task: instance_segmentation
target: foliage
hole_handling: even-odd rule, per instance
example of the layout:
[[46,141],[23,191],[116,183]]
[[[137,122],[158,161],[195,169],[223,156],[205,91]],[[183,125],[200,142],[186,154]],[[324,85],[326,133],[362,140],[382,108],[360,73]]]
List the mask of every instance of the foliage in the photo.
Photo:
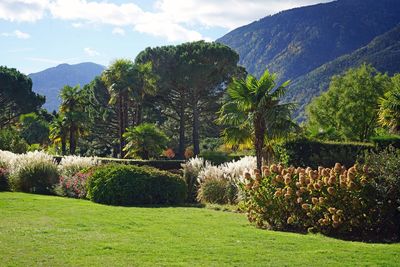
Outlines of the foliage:
[[186,197],[186,184],[179,176],[165,171],[161,171],[154,168],[122,165],[107,165],[97,168],[88,181],[88,198],[95,202],[112,205],[129,205],[158,204],[180,204],[184,202]]
[[157,119],[176,131],[171,130],[171,138],[179,141],[177,152],[178,158],[183,159],[186,146],[188,132],[192,134],[190,140],[192,144],[194,155],[198,155],[200,151],[200,137],[217,136],[218,134],[214,122],[218,108],[218,102],[223,92],[224,86],[238,71],[237,63],[238,55],[230,48],[219,43],[199,41],[185,43],[175,46],[165,46],[146,49],[137,56],[136,63],[152,62],[152,72],[160,78],[156,81],[157,91],[155,96],[148,98],[147,102],[157,114]]
[[1,86],[0,95],[0,128],[4,128],[6,126],[12,125],[21,114],[29,113],[38,110],[45,101],[44,97],[37,94],[32,91],[32,82],[30,78],[13,68],[9,68],[0,66],[0,82]]
[[204,167],[206,163],[203,158],[193,157],[195,158],[190,158],[187,162],[181,165],[183,170],[183,177],[187,185],[187,202],[191,203],[196,201],[198,188],[199,187],[198,178],[199,174],[202,170]]
[[25,153],[28,149],[28,145],[24,139],[19,135],[18,131],[13,128],[6,128],[4,129],[0,129],[0,150],[4,150],[11,151],[15,153]]
[[274,138],[285,136],[296,126],[291,119],[291,111],[294,105],[290,103],[280,103],[280,98],[285,95],[288,81],[279,86],[276,86],[276,74],[271,74],[266,69],[264,73],[258,81],[253,75],[248,75],[246,79],[238,80],[234,79],[227,89],[228,97],[219,112],[219,116],[218,123],[224,126],[223,135],[227,144],[235,145],[252,142],[255,149],[257,161],[257,168],[261,168],[263,158],[269,162],[268,154],[262,152]]
[[365,143],[337,142],[328,142],[301,138],[299,139],[289,140],[276,145],[275,149],[278,156],[277,160],[288,166],[296,166],[305,167],[309,166],[313,168],[316,168],[320,166],[332,167],[339,161],[346,166],[353,166],[358,156],[362,155],[364,151],[373,149],[375,147],[371,144]]
[[400,74],[396,74],[392,79],[392,84],[393,88],[392,88],[386,93],[384,97],[379,100],[379,123],[383,126],[389,128],[392,132],[396,134],[400,134]]
[[269,168],[264,168],[262,176],[258,171],[253,177],[246,173],[246,182],[242,185],[246,193],[246,204],[248,219],[261,227],[265,226],[279,230],[287,230],[320,232],[325,234],[341,236],[347,238],[360,238],[365,240],[374,239],[395,239],[399,237],[397,222],[388,216],[397,211],[393,204],[384,200],[379,189],[379,182],[373,174],[369,172],[367,166],[355,165],[347,170],[338,163],[332,169],[320,167],[317,170],[291,167],[286,169],[281,165],[273,165]]
[[27,113],[29,114],[24,114],[19,117],[19,122],[20,134],[22,138],[27,141],[27,143],[31,145],[34,144],[47,144],[49,137],[49,127],[48,123],[44,118],[40,116],[35,113]]
[[226,152],[216,151],[204,150],[206,151],[202,151],[199,156],[210,162],[215,165],[219,165],[223,163],[227,162],[231,160],[231,158]]
[[[364,157],[365,164],[369,167],[369,171],[375,180],[377,189],[381,197],[380,201],[385,204],[381,208],[386,208],[386,220],[400,222],[400,149],[396,149],[393,147],[389,147],[379,152],[368,152]],[[399,233],[400,235],[400,230],[398,227]]]
[[87,182],[90,176],[93,174],[94,170],[92,169],[86,169],[77,172],[72,175],[68,176],[60,176],[59,183],[56,188],[55,191],[58,195],[70,197],[75,198],[81,198],[83,199],[87,197]]
[[342,76],[334,76],[329,87],[328,91],[313,100],[307,108],[308,119],[308,123],[310,127],[319,129],[321,131],[326,131],[331,128],[335,129],[341,140],[362,141],[368,140],[373,136],[378,125],[377,120],[378,99],[382,96],[389,87],[391,78],[376,71],[372,66],[363,64],[360,68],[350,69]]
[[129,110],[134,109],[132,119],[135,125],[142,124],[142,107],[144,96],[147,94],[152,94],[154,90],[154,78],[151,72],[151,63],[145,62],[142,64],[136,64],[127,59],[117,59],[104,71],[101,77],[102,81],[108,90],[110,95],[109,104],[116,106],[118,120],[119,134],[119,147],[120,157],[124,158],[124,150],[125,144],[123,135],[129,126]]
[[378,149],[384,149],[390,146],[392,146],[396,148],[400,148],[400,136],[393,135],[389,135],[387,136],[382,136],[372,137],[371,140],[375,145]]
[[66,153],[66,147],[68,136],[68,131],[69,131],[66,119],[61,113],[55,115],[49,125],[49,138],[57,148],[60,143],[61,145],[61,155],[65,155]]
[[167,148],[168,138],[156,125],[148,123],[144,123],[134,127],[127,128],[127,129],[123,136],[127,142],[124,151],[127,151],[126,157],[139,157],[145,159],[156,158],[160,156],[163,150]]
[[43,152],[34,151],[36,152],[29,152],[25,154],[18,155],[11,160],[10,176],[9,180],[12,191],[18,191],[42,194],[49,194],[53,193],[53,187],[57,184],[59,175],[56,162],[54,162],[53,157]]
[[[86,114],[84,108],[85,105],[83,96],[82,91],[79,85],[74,87],[69,86],[65,86],[61,89],[60,94],[62,101],[60,107],[60,119],[62,122],[59,129],[60,137],[64,134],[65,129],[62,128],[64,127],[67,129],[69,136],[68,140],[70,145],[70,154],[75,154],[77,146],[78,139],[80,135],[84,134],[86,119],[87,121]],[[59,123],[56,124],[59,125]]]
[[335,75],[342,75],[347,69],[358,67],[365,63],[370,64],[383,73],[387,73],[390,75],[400,72],[399,66],[400,54],[400,44],[398,41],[400,34],[400,26],[398,26],[383,34],[378,36],[366,45],[348,54],[339,57],[322,65],[308,73],[297,78],[291,83],[289,92],[287,96],[284,100],[289,101],[294,101],[299,104],[298,108],[294,113],[297,120],[305,121],[305,107],[311,102],[314,97],[318,96],[328,89],[331,78]]
[[8,174],[9,176],[8,170],[3,167],[0,166],[0,192],[3,191],[8,191],[9,189]]
[[225,204],[236,203],[236,192],[237,188],[226,179],[221,179],[217,177],[211,177],[204,180],[201,184],[198,191],[197,200],[202,203],[221,204]]

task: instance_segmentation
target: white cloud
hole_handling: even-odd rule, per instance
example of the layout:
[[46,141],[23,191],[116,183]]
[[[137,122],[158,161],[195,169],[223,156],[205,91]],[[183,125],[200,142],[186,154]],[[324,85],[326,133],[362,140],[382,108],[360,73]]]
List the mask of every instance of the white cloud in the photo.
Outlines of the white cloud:
[[213,27],[217,26],[229,29],[233,29],[269,15],[274,14],[280,11],[290,9],[296,7],[314,4],[324,2],[329,2],[333,0],[245,0],[221,0],[217,1],[213,0],[187,0],[183,1],[173,0],[157,0],[155,5],[159,12],[172,19],[174,23],[196,24],[208,27]]
[[100,53],[93,49],[89,47],[85,47],[87,48],[84,48],[84,51],[88,56],[93,57],[100,55]]
[[125,30],[119,27],[117,27],[112,30],[112,34],[124,36],[125,34]]
[[38,20],[42,18],[48,5],[48,0],[0,0],[0,19],[11,21],[24,22],[33,22]]
[[145,11],[133,2],[118,4],[103,0],[0,0],[0,19],[12,21],[35,21],[42,18],[46,12],[56,19],[71,21],[73,27],[79,28],[86,24],[99,25],[110,25],[115,27],[112,33],[124,35],[122,27],[130,27],[139,32],[165,38],[170,41],[192,41],[202,39],[209,39],[201,34],[196,28],[221,27],[229,30],[286,9],[322,2],[328,2],[333,0],[217,0],[154,0],[154,11]]
[[2,36],[7,37],[15,37],[19,39],[29,39],[31,36],[27,33],[23,32],[19,30],[16,30],[10,33],[6,32],[5,32],[1,34]]

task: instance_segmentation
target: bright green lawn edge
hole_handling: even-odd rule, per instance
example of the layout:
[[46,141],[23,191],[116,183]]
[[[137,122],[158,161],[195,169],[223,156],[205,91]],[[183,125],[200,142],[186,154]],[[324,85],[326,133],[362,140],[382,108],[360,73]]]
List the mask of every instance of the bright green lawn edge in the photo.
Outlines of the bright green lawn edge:
[[337,240],[319,235],[306,235],[260,230],[249,224],[243,214],[199,208],[177,207],[152,208],[148,207],[114,207],[96,204],[88,201],[48,196],[3,192],[0,196],[0,266],[223,266],[397,266],[400,261],[400,244],[370,244]]

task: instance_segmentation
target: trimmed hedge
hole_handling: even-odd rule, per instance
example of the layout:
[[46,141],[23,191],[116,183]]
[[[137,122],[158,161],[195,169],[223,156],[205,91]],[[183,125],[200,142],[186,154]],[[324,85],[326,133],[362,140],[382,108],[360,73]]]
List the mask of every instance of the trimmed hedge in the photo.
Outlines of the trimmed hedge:
[[129,165],[114,164],[112,165],[105,165],[97,168],[88,181],[88,198],[94,202],[112,205],[122,205],[124,206],[150,204],[180,204],[184,202],[186,197],[186,184],[180,176],[163,171],[150,167],[144,167]]
[[[148,166],[156,168],[162,170],[177,170],[181,169],[181,164],[185,163],[185,161],[183,160],[145,160],[127,159],[105,158],[97,158],[101,164],[109,164],[116,163],[128,165],[144,166]],[[59,163],[63,157],[61,156],[55,156],[54,159]]]
[[289,166],[309,167],[316,168],[319,166],[329,167],[333,167],[336,162],[340,162],[346,166],[350,166],[354,165],[358,156],[362,155],[364,151],[370,150],[374,148],[374,144],[364,143],[351,143],[329,142],[316,141],[307,139],[298,139],[294,140],[288,141],[276,146],[276,153],[279,161]]
[[380,137],[375,137],[371,138],[371,140],[375,145],[377,148],[381,150],[386,148],[390,146],[392,146],[396,148],[400,148],[400,136],[378,136]]

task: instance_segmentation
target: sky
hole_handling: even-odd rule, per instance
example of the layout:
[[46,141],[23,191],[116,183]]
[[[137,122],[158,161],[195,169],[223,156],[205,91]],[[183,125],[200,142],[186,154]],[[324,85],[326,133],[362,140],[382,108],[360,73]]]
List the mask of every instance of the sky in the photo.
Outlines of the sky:
[[74,64],[84,62],[93,62],[107,66],[114,60],[118,58],[128,58],[133,60],[138,53],[147,47],[175,44],[190,41],[202,40],[213,41],[234,29],[280,11],[296,7],[331,1],[332,0],[0,0],[0,65],[16,68],[26,74],[37,72],[62,63]]

